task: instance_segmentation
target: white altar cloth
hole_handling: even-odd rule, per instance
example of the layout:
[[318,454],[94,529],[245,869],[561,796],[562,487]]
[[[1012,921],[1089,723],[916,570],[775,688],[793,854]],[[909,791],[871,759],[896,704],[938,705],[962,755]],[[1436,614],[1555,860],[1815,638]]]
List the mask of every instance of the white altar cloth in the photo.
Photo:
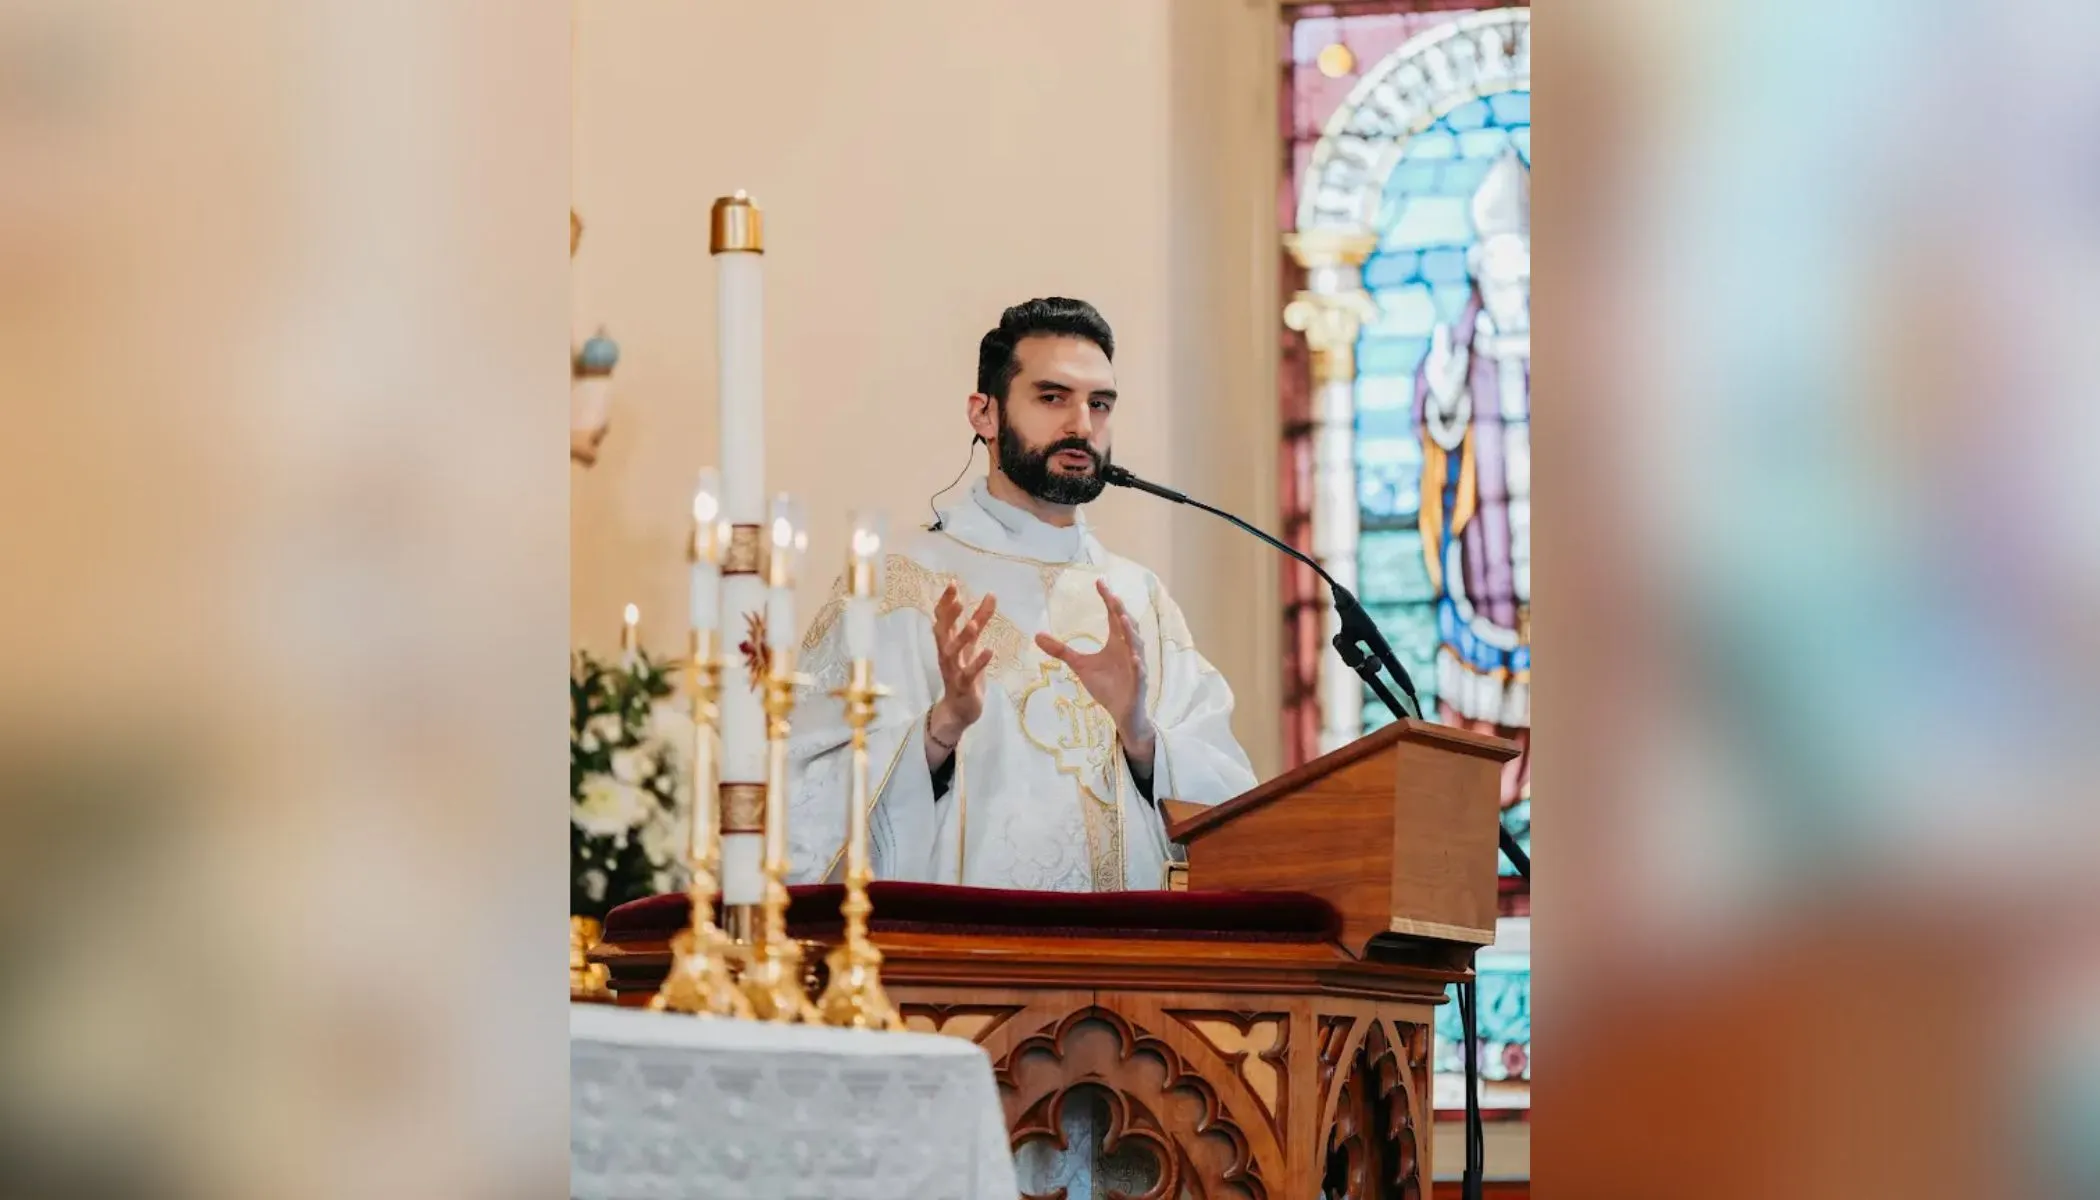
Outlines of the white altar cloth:
[[711,1020],[594,1005],[571,1008],[571,1195],[577,1200],[1011,1200],[1019,1193],[1003,1113],[987,1055],[967,1040],[931,1034],[884,1033]]

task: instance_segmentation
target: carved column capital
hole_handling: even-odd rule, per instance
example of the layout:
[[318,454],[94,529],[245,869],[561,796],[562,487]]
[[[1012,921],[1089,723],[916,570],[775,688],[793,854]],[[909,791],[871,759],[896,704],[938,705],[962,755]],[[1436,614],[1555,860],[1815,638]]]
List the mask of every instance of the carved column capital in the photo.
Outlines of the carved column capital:
[[1359,268],[1377,247],[1379,237],[1370,231],[1332,228],[1313,228],[1285,234],[1285,245],[1299,265],[1312,272],[1338,267]]
[[1352,381],[1356,374],[1354,348],[1363,323],[1377,316],[1376,304],[1365,292],[1358,291],[1334,294],[1305,291],[1297,293],[1284,309],[1283,318],[1287,327],[1305,334],[1311,354],[1311,371],[1315,385]]
[[1305,334],[1312,354],[1312,372],[1315,385],[1354,379],[1354,344],[1363,324],[1377,316],[1377,306],[1361,286],[1361,266],[1378,245],[1374,234],[1330,229],[1312,229],[1285,235],[1285,245],[1297,263],[1308,271],[1307,287],[1295,295],[1285,308],[1282,316],[1288,328]]

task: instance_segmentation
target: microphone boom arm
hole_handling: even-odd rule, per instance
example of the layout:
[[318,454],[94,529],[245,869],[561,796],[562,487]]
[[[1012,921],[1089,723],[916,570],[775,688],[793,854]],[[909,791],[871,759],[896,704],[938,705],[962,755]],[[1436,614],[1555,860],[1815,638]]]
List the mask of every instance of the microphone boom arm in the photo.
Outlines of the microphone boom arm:
[[[1397,719],[1422,719],[1418,695],[1385,638],[1355,595],[1331,576],[1316,560],[1261,529],[1232,514],[1171,488],[1142,479],[1119,466],[1107,465],[1100,475],[1110,485],[1126,487],[1207,512],[1232,524],[1310,568],[1329,587],[1341,627],[1331,642],[1342,659],[1364,682]],[[1526,881],[1530,875],[1529,857],[1498,819],[1500,849]],[[1398,683],[1410,702],[1404,707],[1379,675],[1380,665]]]
[[[1341,627],[1332,643],[1346,665],[1355,671],[1397,717],[1421,719],[1419,697],[1383,635],[1355,595],[1331,576],[1314,558],[1236,516],[1175,490],[1137,477],[1121,467],[1111,465],[1103,469],[1102,476],[1109,484],[1133,488],[1219,517],[1310,568],[1329,587]],[[1376,675],[1381,664],[1400,686],[1411,703],[1404,708]]]

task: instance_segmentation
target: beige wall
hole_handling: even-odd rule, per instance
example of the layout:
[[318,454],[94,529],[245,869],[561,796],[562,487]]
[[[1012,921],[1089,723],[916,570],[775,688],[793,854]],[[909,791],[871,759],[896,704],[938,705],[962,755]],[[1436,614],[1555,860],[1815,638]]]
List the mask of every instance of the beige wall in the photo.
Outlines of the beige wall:
[[[926,498],[961,467],[976,340],[1007,303],[1061,293],[1098,303],[1119,334],[1118,460],[1266,522],[1274,517],[1275,16],[1268,0],[892,0],[879,3],[581,0],[577,49],[576,198],[587,227],[575,274],[578,328],[604,321],[622,345],[613,428],[596,467],[572,472],[572,632],[579,645],[609,646],[624,601],[642,605],[646,643],[666,650],[682,643],[684,505],[694,469],[714,456],[713,270],[707,251],[707,209],[714,197],[747,187],[767,211],[767,484],[802,496],[812,512],[815,571],[803,591],[814,606],[841,551],[846,512],[857,503],[883,506],[895,527],[925,520]],[[1185,607],[1200,643],[1241,694],[1240,734],[1264,771],[1277,763],[1275,568],[1267,553],[1195,514],[1121,493],[1097,503],[1092,515],[1112,548],[1156,568]]]

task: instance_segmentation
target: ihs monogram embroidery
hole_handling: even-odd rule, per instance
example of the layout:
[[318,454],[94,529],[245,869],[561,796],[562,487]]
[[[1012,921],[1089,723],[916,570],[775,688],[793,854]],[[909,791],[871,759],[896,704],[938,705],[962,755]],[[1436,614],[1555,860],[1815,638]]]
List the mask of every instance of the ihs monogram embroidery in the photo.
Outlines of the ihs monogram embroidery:
[[1105,803],[1112,788],[1107,784],[1117,741],[1113,718],[1092,698],[1066,664],[1050,658],[1039,663],[1039,678],[1027,686],[1015,700],[1021,727],[1028,740],[1055,760],[1058,770],[1075,778],[1094,800]]
[[[1097,891],[1119,890],[1125,886],[1125,854],[1120,792],[1119,744],[1112,717],[1095,701],[1064,662],[1046,658],[1038,663],[1038,677],[1015,698],[1018,722],[1025,738],[1051,757],[1058,772],[1074,778],[1087,847],[1092,888]],[[1080,639],[1066,639],[1076,647]]]
[[767,643],[765,618],[761,612],[747,612],[744,617],[746,631],[744,640],[738,645],[747,673],[749,685],[755,690],[761,687],[770,670],[770,654]]

